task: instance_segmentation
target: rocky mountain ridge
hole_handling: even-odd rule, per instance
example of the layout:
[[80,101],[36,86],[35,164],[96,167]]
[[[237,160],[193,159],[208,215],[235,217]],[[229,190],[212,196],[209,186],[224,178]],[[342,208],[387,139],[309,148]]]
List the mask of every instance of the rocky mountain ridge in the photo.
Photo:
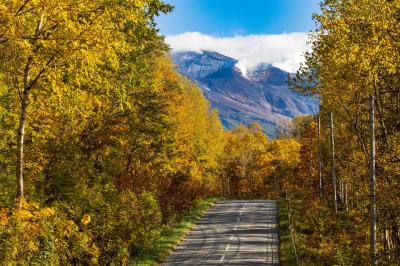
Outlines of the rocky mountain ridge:
[[203,51],[202,53],[192,52],[180,52],[172,54],[172,58],[179,72],[189,78],[201,88],[205,96],[210,102],[213,107],[218,109],[221,121],[226,128],[230,129],[240,124],[250,124],[255,121],[260,124],[265,132],[271,137],[274,137],[278,127],[286,127],[292,118],[299,115],[313,114],[317,112],[318,108],[318,100],[300,95],[291,91],[288,86],[287,81],[290,74],[280,69],[267,64],[261,64],[254,71],[249,71],[244,75],[237,66],[238,60],[229,57],[215,52]]

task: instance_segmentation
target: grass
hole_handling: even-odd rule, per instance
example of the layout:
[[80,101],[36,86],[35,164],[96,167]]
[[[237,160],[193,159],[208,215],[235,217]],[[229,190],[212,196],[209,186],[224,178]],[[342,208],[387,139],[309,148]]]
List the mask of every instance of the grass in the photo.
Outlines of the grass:
[[180,243],[183,238],[191,229],[198,220],[202,215],[212,204],[218,200],[218,198],[209,198],[205,199],[202,199],[198,201],[194,208],[183,214],[180,218],[176,223],[172,225],[165,225],[162,231],[161,238],[157,242],[153,250],[151,250],[142,258],[137,262],[133,265],[139,265],[143,266],[148,265],[157,265],[164,261],[171,253],[176,246]]
[[286,201],[283,197],[279,201],[279,222],[280,244],[280,255],[281,265],[296,265],[296,259],[292,243],[289,227],[288,215],[286,207]]
[[282,197],[279,201],[279,217],[280,221],[279,225],[280,231],[280,245],[281,265],[285,266],[300,265],[331,265],[324,263],[324,258],[317,257],[308,246],[306,239],[308,234],[310,234],[310,229],[305,218],[303,216],[300,210],[300,206],[304,203],[299,199],[295,200],[291,200],[291,219],[295,226],[296,236],[296,247],[299,261],[297,263],[289,226],[289,219],[286,204],[286,199]]

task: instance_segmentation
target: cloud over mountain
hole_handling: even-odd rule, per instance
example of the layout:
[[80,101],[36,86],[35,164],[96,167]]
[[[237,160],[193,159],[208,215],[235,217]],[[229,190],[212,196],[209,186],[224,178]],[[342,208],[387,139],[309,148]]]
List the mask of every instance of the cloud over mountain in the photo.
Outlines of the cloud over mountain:
[[289,72],[295,72],[304,58],[303,53],[309,49],[307,42],[308,38],[306,33],[286,33],[275,35],[255,35],[224,37],[220,37],[208,35],[197,32],[188,32],[176,35],[170,35],[166,37],[166,41],[172,48],[174,52],[190,51],[199,52],[206,50],[214,51],[238,59],[237,67],[241,69],[243,73],[256,67],[262,63],[267,63]]
[[178,52],[172,53],[172,57],[180,73],[186,76],[194,82],[202,90],[204,95],[210,102],[212,107],[218,109],[220,119],[226,129],[231,129],[240,124],[250,125],[253,122],[257,122],[270,137],[274,137],[276,133],[276,129],[281,127],[285,128],[293,117],[300,115],[313,114],[318,111],[318,104],[317,99],[309,98],[293,92],[289,88],[287,82],[289,73],[268,64],[261,64],[256,70],[247,72],[247,76],[245,76],[237,69],[237,60],[219,53],[210,51],[204,51],[201,53],[189,51],[191,52]]

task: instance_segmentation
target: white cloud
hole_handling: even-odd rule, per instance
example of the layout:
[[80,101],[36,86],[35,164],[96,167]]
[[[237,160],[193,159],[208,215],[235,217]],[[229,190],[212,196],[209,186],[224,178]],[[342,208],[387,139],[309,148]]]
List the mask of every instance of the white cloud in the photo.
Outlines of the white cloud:
[[304,60],[303,53],[309,49],[307,33],[286,33],[274,35],[254,35],[227,37],[217,37],[196,32],[187,32],[182,34],[166,36],[166,41],[172,48],[175,52],[182,51],[191,51],[200,52],[204,50],[214,51],[239,60],[238,67],[243,71],[246,69],[251,70],[261,63],[266,63],[290,72],[295,72],[298,68],[300,64]]

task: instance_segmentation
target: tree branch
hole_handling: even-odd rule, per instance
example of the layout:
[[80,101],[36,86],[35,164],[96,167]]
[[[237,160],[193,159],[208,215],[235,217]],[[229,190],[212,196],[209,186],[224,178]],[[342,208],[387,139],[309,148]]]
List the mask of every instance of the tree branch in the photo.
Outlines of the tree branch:
[[40,70],[38,74],[35,78],[35,79],[32,80],[32,82],[30,82],[29,87],[28,87],[24,90],[29,92],[37,82],[42,76],[47,68],[53,61],[55,57],[55,55],[53,55],[46,63],[44,67]]
[[15,15],[16,16],[20,15],[19,14],[26,6],[30,1],[31,0],[25,0],[24,2],[17,11]]

